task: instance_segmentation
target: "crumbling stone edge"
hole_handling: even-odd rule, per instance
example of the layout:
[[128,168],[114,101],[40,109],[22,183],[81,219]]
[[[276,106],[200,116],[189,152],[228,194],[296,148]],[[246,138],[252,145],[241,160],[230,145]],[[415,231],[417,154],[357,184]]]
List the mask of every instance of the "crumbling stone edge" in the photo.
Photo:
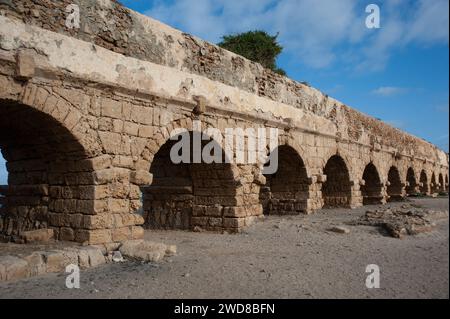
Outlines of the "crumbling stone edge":
[[176,254],[176,246],[142,240],[130,240],[122,243],[101,245],[68,247],[61,249],[36,251],[26,256],[16,256],[10,255],[0,256],[0,282],[12,281],[39,276],[50,273],[56,273],[65,272],[66,267],[71,264],[77,265],[83,270],[99,266],[108,263],[112,263],[117,255],[122,255],[127,259],[148,262],[160,262],[163,258],[171,256]]

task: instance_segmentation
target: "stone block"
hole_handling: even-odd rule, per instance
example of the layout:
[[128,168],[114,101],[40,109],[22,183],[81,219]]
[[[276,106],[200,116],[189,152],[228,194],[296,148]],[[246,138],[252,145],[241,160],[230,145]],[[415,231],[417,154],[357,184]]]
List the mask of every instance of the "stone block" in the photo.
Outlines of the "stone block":
[[101,104],[102,116],[110,117],[112,118],[121,119],[122,115],[122,103],[118,101],[107,98],[103,98]]
[[111,230],[107,229],[91,230],[80,229],[76,231],[75,236],[75,241],[86,244],[94,245],[107,243],[112,242]]
[[31,78],[35,75],[35,63],[34,58],[30,53],[23,51],[19,51],[16,58],[17,61],[16,76],[21,79],[27,80]]
[[75,238],[75,233],[73,229],[71,228],[65,227],[61,227],[59,231],[59,240],[64,241],[73,241]]
[[24,278],[28,276],[28,265],[27,261],[21,258],[14,256],[0,256],[0,281],[18,280],[19,279]]
[[133,136],[138,136],[139,129],[139,125],[135,123],[131,122],[125,122],[124,125],[124,133]]
[[122,242],[131,239],[131,231],[130,227],[120,227],[122,228],[117,228],[112,230],[112,240],[115,242]]
[[40,229],[36,230],[28,231],[22,233],[22,236],[27,243],[44,242],[42,243],[48,242],[52,239],[54,239],[54,236],[53,229]]
[[131,182],[137,185],[149,185],[151,184],[153,180],[153,176],[150,172],[141,170],[137,170],[139,171],[135,171],[131,172],[130,179]]
[[227,229],[230,228],[240,228],[245,226],[245,218],[224,218],[223,221],[223,227]]
[[65,270],[66,267],[71,264],[78,265],[78,254],[74,251],[53,250],[55,251],[49,251],[42,253],[46,264],[46,269],[49,273],[66,271]]
[[45,274],[47,271],[46,264],[43,256],[43,252],[35,252],[30,255],[26,256],[23,258],[28,264],[28,274],[30,277],[33,276],[37,276]]
[[96,247],[91,246],[87,246],[79,249],[83,254],[87,254],[88,258],[88,265],[91,267],[96,267],[98,266],[106,263],[106,259],[101,249]]
[[171,253],[175,250],[176,252],[176,247],[171,246],[169,249],[165,244],[150,242],[142,240],[131,240],[123,243],[119,250],[123,255],[128,257],[137,259],[148,262],[157,262],[161,260],[166,256],[166,252]]
[[145,238],[144,237],[144,228],[140,226],[132,226],[131,229],[131,239],[136,240]]

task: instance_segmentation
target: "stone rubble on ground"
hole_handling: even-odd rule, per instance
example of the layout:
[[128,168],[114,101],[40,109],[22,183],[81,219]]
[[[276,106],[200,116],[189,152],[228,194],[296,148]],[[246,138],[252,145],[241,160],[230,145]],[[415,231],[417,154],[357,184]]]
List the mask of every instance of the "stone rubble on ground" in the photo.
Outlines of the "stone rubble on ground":
[[66,267],[71,264],[78,265],[81,269],[85,269],[98,266],[105,263],[105,258],[100,249],[93,247],[88,246],[84,247],[72,247],[59,250],[37,251],[25,257],[19,256],[0,256],[0,282],[5,281],[16,280],[45,274],[65,271]]
[[126,241],[119,249],[122,255],[126,256],[130,258],[138,259],[147,262],[156,262],[162,260],[166,256],[170,256],[176,254],[176,246],[172,245],[167,245],[160,243],[150,242],[143,240],[132,240],[130,241]]
[[0,256],[0,282],[7,281],[17,280],[51,273],[64,272],[68,265],[73,264],[78,266],[83,269],[99,266],[108,262],[124,262],[125,260],[123,256],[148,262],[156,262],[160,261],[167,256],[172,256],[176,254],[176,246],[172,245],[165,245],[161,243],[150,242],[143,240],[136,240],[132,241],[126,241],[118,247],[118,250],[108,252],[107,248],[99,246],[68,247],[63,249],[59,249],[44,251],[36,251],[26,256]]
[[381,227],[387,231],[389,235],[395,238],[402,238],[406,235],[415,235],[421,233],[432,231],[436,226],[435,221],[444,218],[448,218],[448,212],[430,210],[407,204],[405,204],[397,208],[388,207],[383,209],[378,209],[374,211],[368,210],[365,214],[357,220],[349,223],[351,225],[361,225]]
[[329,231],[342,234],[349,234],[350,232],[351,231],[347,228],[343,226],[334,226],[330,228]]
[[114,251],[112,254],[112,261],[115,262],[124,262],[125,260],[122,255],[120,251]]

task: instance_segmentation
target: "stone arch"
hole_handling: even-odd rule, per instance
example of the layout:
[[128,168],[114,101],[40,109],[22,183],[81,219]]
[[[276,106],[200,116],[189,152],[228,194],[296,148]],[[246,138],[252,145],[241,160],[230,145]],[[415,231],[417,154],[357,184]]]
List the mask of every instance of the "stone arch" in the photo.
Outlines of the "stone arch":
[[355,173],[354,170],[351,165],[352,159],[351,155],[347,154],[349,153],[344,150],[346,149],[335,148],[331,148],[326,150],[326,152],[322,158],[321,156],[321,161],[322,167],[325,167],[329,160],[334,157],[336,156],[342,160],[349,174],[349,178],[352,182],[358,174],[359,173]]
[[281,145],[277,147],[278,157],[278,170],[273,174],[268,174],[264,175],[266,179],[266,184],[260,190],[260,198],[263,208],[264,214],[273,215],[282,215],[308,213],[308,207],[309,187],[311,182],[308,176],[306,167],[303,159],[294,148],[288,145]]
[[445,187],[445,189],[448,193],[449,182],[449,179],[447,174],[445,174],[444,182],[445,184],[444,183]]
[[427,175],[425,171],[426,170],[422,170],[420,174],[420,185],[419,189],[420,193],[425,195],[429,194],[429,187]]
[[307,176],[310,177],[312,174],[310,159],[308,156],[308,153],[304,148],[298,141],[298,140],[291,136],[290,136],[288,137],[287,137],[283,140],[281,140],[279,145],[285,145],[291,148],[295,151],[297,155],[302,161],[304,165],[304,168],[306,171]]
[[351,207],[351,184],[349,171],[343,158],[338,155],[334,155],[329,158],[323,170],[323,171],[326,176],[326,180],[322,187],[322,193],[324,201],[324,208],[333,207]]
[[174,121],[165,126],[161,127],[156,127],[153,135],[148,140],[139,157],[147,163],[146,169],[149,169],[154,156],[163,145],[170,139],[170,135],[173,130],[182,129],[180,130],[193,131],[193,123],[191,118],[183,118]]
[[363,198],[363,204],[366,205],[374,204],[378,204],[382,202],[384,198],[382,194],[382,185],[379,173],[372,161],[365,167],[362,178],[365,181],[361,187],[361,191]]
[[[243,206],[237,196],[240,189],[239,180],[237,180],[237,167],[233,164],[224,163],[225,156],[222,150],[222,163],[193,163],[192,152],[192,142],[190,147],[190,163],[173,163],[170,157],[170,149],[179,141],[168,139],[152,157],[153,159],[149,169],[153,177],[152,184],[142,187],[145,225],[150,228],[179,229],[194,230],[197,226],[202,229],[215,231],[232,230],[240,225],[232,225],[227,218],[234,216],[238,206]],[[187,131],[179,135],[187,134],[190,141],[193,131]],[[203,146],[211,141],[203,141]]]
[[409,167],[407,171],[406,180],[406,185],[407,183],[406,190],[407,195],[415,195],[417,192],[417,182],[415,173],[413,168],[411,167]]
[[95,183],[91,158],[94,153],[84,147],[82,140],[83,136],[72,131],[77,122],[74,118],[70,119],[72,113],[66,102],[62,102],[58,110],[59,100],[55,99],[53,104],[54,109],[47,107],[46,111],[42,111],[35,107],[9,100],[0,100],[0,148],[7,163],[8,177],[8,185],[4,192],[6,196],[5,202],[0,211],[0,232],[9,239],[19,242],[24,232],[44,228],[54,230],[56,238],[63,240],[76,240],[82,242],[88,240],[87,234],[90,221],[89,216],[93,215],[95,192]]
[[395,166],[391,166],[388,173],[388,178],[387,195],[389,196],[388,201],[395,201],[402,200],[403,198],[403,185],[401,181],[400,173],[397,167]]

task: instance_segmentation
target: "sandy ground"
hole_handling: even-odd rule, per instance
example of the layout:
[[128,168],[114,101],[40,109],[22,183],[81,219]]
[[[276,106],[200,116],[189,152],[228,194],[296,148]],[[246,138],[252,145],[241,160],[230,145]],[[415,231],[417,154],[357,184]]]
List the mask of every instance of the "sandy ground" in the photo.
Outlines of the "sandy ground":
[[[179,253],[159,264],[145,264],[133,262],[111,264],[81,272],[81,289],[66,289],[65,284],[65,274],[52,274],[16,282],[0,284],[0,298],[449,298],[449,219],[441,220],[434,232],[408,237],[402,240],[388,237],[375,228],[364,226],[346,226],[351,230],[350,234],[338,234],[326,230],[331,226],[358,218],[371,206],[354,210],[323,210],[311,216],[271,217],[255,225],[242,234],[230,235],[176,231],[146,231],[146,239],[177,245]],[[368,289],[365,285],[367,264],[378,264],[381,273],[379,289]],[[431,208],[448,211],[448,198],[433,199],[414,199],[415,203]]]

